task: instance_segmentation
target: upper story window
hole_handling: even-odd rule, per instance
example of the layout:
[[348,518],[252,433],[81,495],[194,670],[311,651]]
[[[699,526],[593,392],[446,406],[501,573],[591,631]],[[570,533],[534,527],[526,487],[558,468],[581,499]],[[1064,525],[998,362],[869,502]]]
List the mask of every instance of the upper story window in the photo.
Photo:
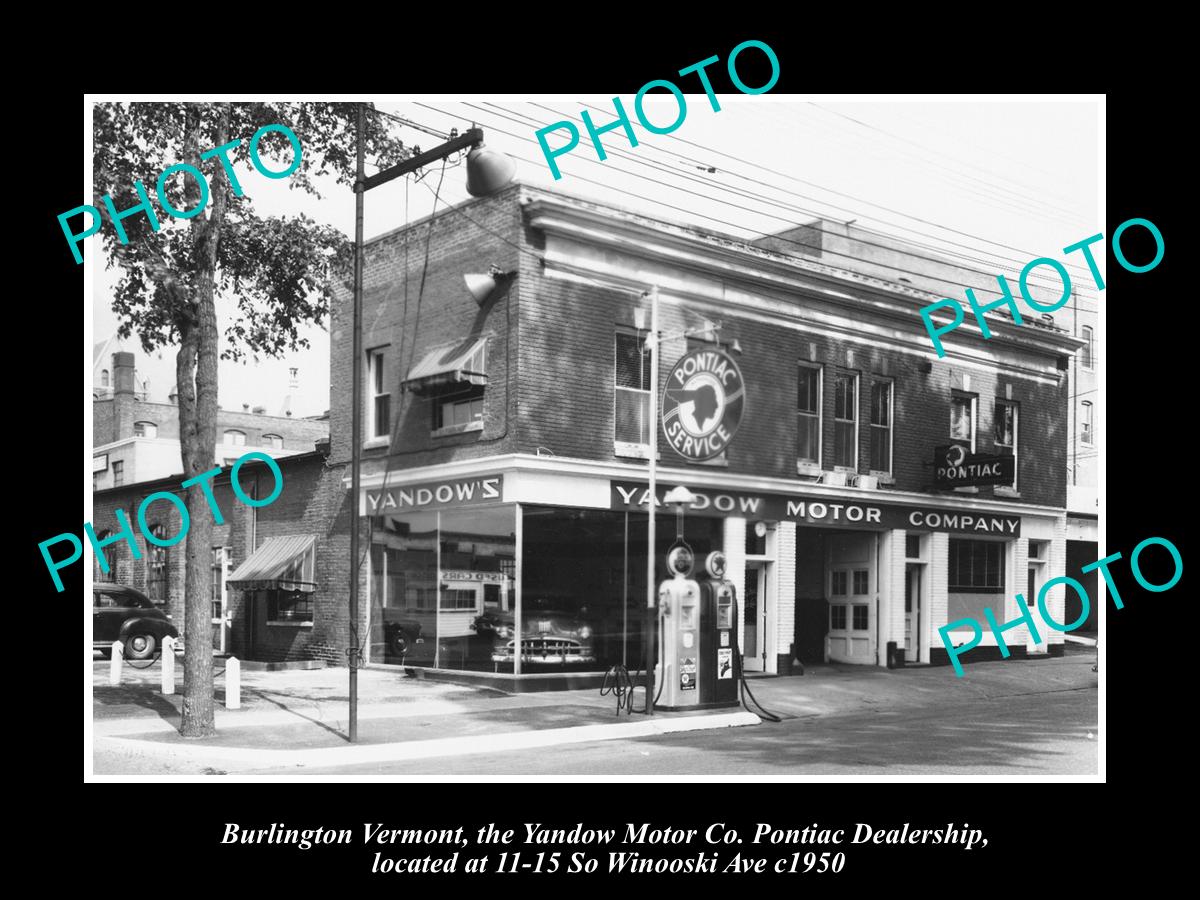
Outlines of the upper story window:
[[460,426],[466,426],[483,422],[484,386],[473,386],[462,394],[439,398],[435,401],[433,429],[438,430]]
[[385,351],[381,349],[369,351],[367,363],[367,383],[369,392],[367,433],[370,438],[386,438],[390,436],[390,391],[387,390],[385,372]]
[[124,484],[124,462],[119,460],[112,462],[113,487],[119,486]]
[[275,449],[283,449],[284,443],[282,436],[275,434],[263,434],[261,441],[262,445]]
[[614,345],[615,360],[614,371],[615,401],[614,441],[622,443],[650,445],[650,355],[644,344],[644,340],[638,335],[618,332],[615,336]]
[[1083,368],[1090,369],[1094,368],[1093,361],[1093,329],[1089,326],[1082,326],[1082,338],[1087,342],[1080,352],[1080,361]]
[[246,445],[246,433],[242,431],[234,429],[224,430],[223,437],[223,443],[227,445]]
[[[997,399],[995,402],[993,423],[995,452],[999,455],[1017,455],[1018,428],[1019,409],[1015,402]],[[1014,466],[1014,479],[1011,486],[1016,487],[1016,466]]]
[[834,435],[834,466],[857,469],[858,455],[857,436],[858,424],[857,420],[858,374],[841,372],[834,375],[834,390],[835,394],[834,411],[835,424]]
[[1081,405],[1080,424],[1080,439],[1083,443],[1092,444],[1094,424],[1093,417],[1093,404],[1089,401],[1083,401]]
[[797,456],[799,461],[809,463],[819,467],[821,462],[822,402],[822,367],[800,364],[798,372],[797,426],[798,440]]
[[110,387],[110,373],[108,369],[101,369],[101,387]]
[[155,423],[142,421],[143,422],[135,422],[133,428],[133,433],[135,437],[157,438],[157,426]]
[[893,385],[892,381],[874,380],[871,387],[871,420],[870,470],[890,474],[892,467],[892,457]]
[[975,452],[976,448],[975,440],[976,434],[977,399],[975,395],[955,393],[952,397],[950,435],[951,440],[964,442],[968,444],[971,452]]

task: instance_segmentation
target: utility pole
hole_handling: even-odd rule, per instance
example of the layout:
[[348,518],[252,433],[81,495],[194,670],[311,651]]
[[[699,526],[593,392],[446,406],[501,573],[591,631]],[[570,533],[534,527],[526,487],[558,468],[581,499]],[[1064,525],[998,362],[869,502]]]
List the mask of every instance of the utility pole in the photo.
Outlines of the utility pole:
[[656,536],[655,531],[658,419],[658,381],[659,361],[658,288],[655,284],[650,290],[651,306],[651,317],[650,332],[646,340],[650,353],[649,438],[649,472],[648,527],[647,550],[647,602],[645,618],[645,630],[646,638],[645,711],[647,715],[653,715],[654,673],[653,669],[657,602],[655,579]]
[[352,384],[351,509],[349,611],[350,645],[348,649],[349,679],[349,741],[354,744],[357,739],[357,675],[360,659],[358,624],[358,588],[360,549],[358,505],[360,501],[362,391],[361,375],[362,357],[361,310],[362,306],[364,237],[365,149],[364,145],[365,113],[364,103],[357,104],[356,122],[355,241],[353,297]]

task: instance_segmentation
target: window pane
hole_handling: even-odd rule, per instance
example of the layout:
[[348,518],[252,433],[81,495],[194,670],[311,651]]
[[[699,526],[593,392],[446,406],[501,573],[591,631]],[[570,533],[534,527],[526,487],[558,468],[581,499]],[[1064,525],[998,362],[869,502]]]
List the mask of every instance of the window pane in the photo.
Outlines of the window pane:
[[835,426],[835,465],[854,468],[856,464],[855,429],[853,422],[836,421]]
[[815,415],[802,413],[797,415],[798,437],[798,459],[814,463],[819,461],[818,447],[819,431],[819,418]]
[[379,394],[384,393],[383,353],[373,353],[371,357],[372,379],[374,393]]
[[649,393],[618,388],[616,392],[615,426],[614,439],[618,441],[639,444],[649,444]]
[[855,605],[853,608],[853,630],[863,631],[868,629],[869,625],[869,605]]
[[910,559],[916,559],[920,557],[920,539],[919,535],[911,535],[906,535],[906,557]]
[[390,395],[384,394],[374,398],[374,437],[381,437],[388,436],[390,432],[390,425],[389,421],[390,413]]
[[831,593],[836,596],[844,596],[847,592],[847,572],[843,571],[836,571],[832,573],[832,584]]
[[842,605],[834,605],[830,607],[830,628],[836,630],[845,630],[847,622],[846,606]]
[[877,471],[890,472],[890,428],[884,428],[877,426],[871,426],[871,445],[870,468]]
[[869,575],[868,570],[855,570],[853,576],[854,582],[854,594],[861,595],[868,593]]
[[872,386],[871,425],[890,426],[890,406],[891,384],[886,382],[875,382]]
[[972,414],[972,402],[970,398],[955,397],[952,401],[951,432],[951,438],[971,442],[973,429]]
[[615,337],[616,355],[615,386],[643,390],[649,388],[649,354],[640,338],[634,335],[618,333]]
[[816,414],[818,410],[818,370],[806,367],[799,367],[799,385],[797,407],[798,411]]
[[1089,369],[1093,367],[1093,329],[1087,325],[1082,328],[1082,337],[1087,342],[1080,352],[1081,365]]

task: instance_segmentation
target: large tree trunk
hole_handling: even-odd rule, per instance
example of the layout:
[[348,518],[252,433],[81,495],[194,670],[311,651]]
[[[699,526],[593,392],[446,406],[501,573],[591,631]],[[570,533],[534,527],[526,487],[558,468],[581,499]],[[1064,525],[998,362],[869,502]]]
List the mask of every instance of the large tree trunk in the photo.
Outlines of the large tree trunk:
[[[195,252],[196,273],[192,285],[193,321],[181,336],[181,346],[177,359],[177,388],[179,399],[181,456],[186,480],[213,469],[218,405],[218,337],[214,293],[217,252],[227,201],[227,183],[221,169],[212,182],[212,204],[207,216],[192,219],[191,231]],[[212,646],[211,601],[213,512],[200,485],[189,487],[186,500],[191,522],[186,545],[185,591],[185,679],[181,733],[186,737],[202,737],[215,733]],[[185,161],[199,167],[200,105],[188,105]],[[221,105],[217,147],[228,141],[229,105]],[[198,189],[192,202],[198,202]]]

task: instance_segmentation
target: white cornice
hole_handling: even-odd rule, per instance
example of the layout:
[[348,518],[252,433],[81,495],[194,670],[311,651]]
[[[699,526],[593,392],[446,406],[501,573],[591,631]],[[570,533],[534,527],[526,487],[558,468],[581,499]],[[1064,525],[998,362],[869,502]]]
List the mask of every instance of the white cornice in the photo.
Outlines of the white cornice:
[[[970,509],[1013,515],[1065,516],[1065,508],[1025,503],[996,502],[965,495],[946,496],[904,491],[840,488],[803,482],[793,479],[754,476],[730,473],[726,470],[659,466],[657,478],[660,484],[681,483],[693,488],[785,495],[823,500],[912,504],[936,508]],[[647,468],[640,464],[518,454],[455,460],[442,464],[390,471],[387,478],[387,487],[516,472],[646,482]],[[383,472],[364,473],[360,481],[362,491],[383,489]],[[343,487],[349,489],[349,479],[343,477]]]

